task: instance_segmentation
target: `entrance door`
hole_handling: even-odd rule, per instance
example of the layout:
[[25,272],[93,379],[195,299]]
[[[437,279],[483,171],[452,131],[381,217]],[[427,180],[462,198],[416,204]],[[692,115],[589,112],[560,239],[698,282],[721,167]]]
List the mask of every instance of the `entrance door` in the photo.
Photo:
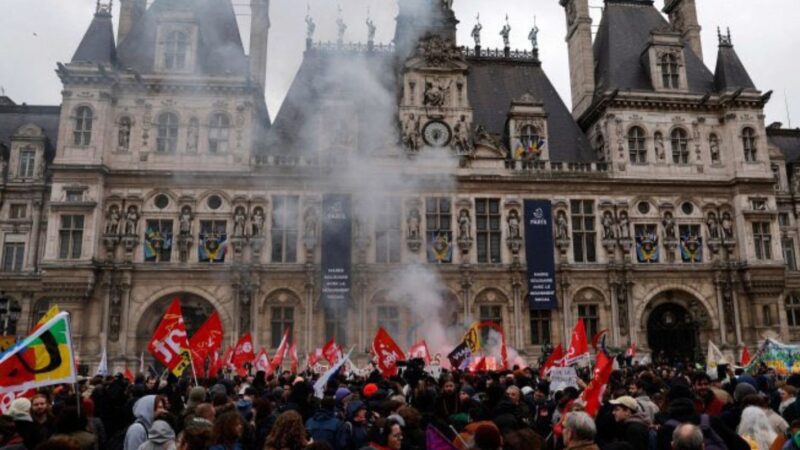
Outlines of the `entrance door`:
[[689,363],[697,360],[697,338],[698,334],[697,325],[687,310],[683,307],[674,303],[667,303],[658,306],[653,310],[648,319],[647,326],[648,343],[651,348],[654,362],[667,364],[684,363]]

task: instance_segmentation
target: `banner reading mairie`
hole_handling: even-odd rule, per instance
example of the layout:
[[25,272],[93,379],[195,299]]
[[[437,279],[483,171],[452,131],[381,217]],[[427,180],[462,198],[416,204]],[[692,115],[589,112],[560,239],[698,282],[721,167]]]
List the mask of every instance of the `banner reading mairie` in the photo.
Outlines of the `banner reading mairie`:
[[351,246],[352,238],[351,224],[352,220],[351,211],[351,199],[349,195],[341,194],[324,195],[322,209],[322,254],[321,265],[322,287],[322,301],[325,308],[340,307],[349,304],[351,296]]
[[551,202],[547,200],[524,200],[525,226],[525,241],[527,265],[529,307],[533,310],[550,310],[558,307],[555,292],[555,266],[552,212]]

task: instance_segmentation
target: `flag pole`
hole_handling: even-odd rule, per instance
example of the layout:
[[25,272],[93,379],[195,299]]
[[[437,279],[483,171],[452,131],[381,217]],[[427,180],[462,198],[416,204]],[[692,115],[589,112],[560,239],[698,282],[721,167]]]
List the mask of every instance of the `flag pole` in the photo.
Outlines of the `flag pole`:
[[194,378],[195,386],[199,386],[198,380],[194,364],[194,358],[190,357],[191,363],[192,373]]

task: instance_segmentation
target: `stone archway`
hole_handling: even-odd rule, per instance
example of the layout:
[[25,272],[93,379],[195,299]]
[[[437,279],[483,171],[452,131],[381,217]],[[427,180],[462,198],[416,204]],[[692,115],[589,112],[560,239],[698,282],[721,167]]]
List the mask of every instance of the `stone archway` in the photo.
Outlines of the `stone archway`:
[[182,313],[187,331],[187,335],[190,337],[200,328],[205,321],[216,309],[212,303],[206,299],[196,294],[184,292],[174,293],[163,296],[148,306],[144,311],[139,320],[136,331],[137,348],[145,348],[149,340],[163,317],[164,313],[175,298],[180,298]]
[[642,330],[654,362],[667,364],[684,363],[691,363],[702,359],[704,346],[713,333],[713,325],[708,311],[702,302],[687,292],[679,290],[667,290],[656,295],[647,304],[643,313]]

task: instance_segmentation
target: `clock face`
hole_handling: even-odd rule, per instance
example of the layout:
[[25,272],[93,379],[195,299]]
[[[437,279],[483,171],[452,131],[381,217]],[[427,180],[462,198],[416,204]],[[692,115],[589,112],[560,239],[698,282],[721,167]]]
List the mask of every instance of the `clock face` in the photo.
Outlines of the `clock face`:
[[451,132],[449,127],[444,122],[435,121],[427,124],[424,129],[424,138],[427,144],[436,147],[444,147],[450,142],[451,136]]

